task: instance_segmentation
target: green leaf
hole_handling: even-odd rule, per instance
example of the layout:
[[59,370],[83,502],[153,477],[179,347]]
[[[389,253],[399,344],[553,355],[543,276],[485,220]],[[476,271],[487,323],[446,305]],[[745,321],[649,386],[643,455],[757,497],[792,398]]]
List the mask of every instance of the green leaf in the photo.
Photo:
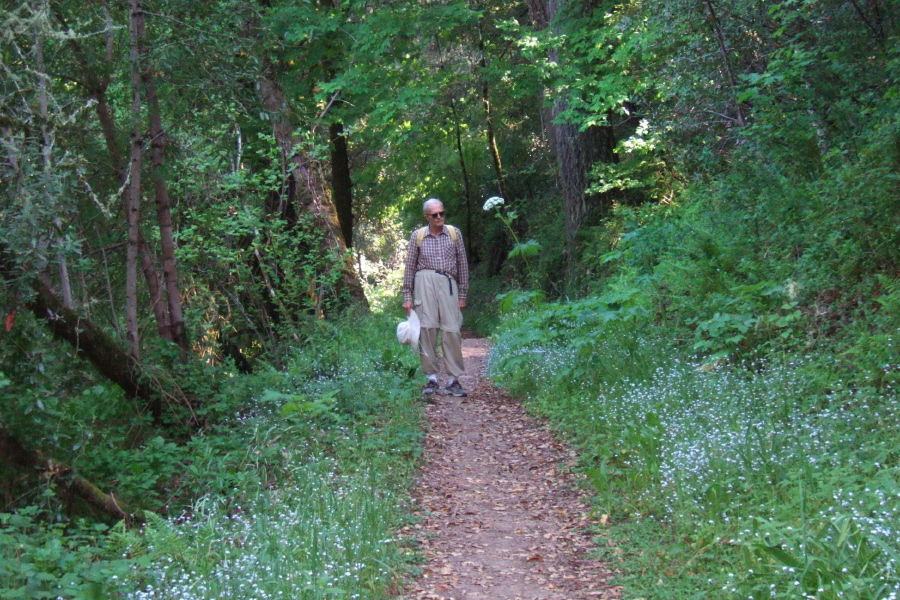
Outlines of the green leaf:
[[507,256],[511,259],[520,256],[526,257],[529,256],[534,256],[539,254],[541,247],[540,243],[533,239],[531,239],[526,242],[516,244]]
[[773,558],[781,564],[797,569],[801,569],[803,566],[802,562],[791,554],[779,546],[768,546],[762,545],[757,547]]

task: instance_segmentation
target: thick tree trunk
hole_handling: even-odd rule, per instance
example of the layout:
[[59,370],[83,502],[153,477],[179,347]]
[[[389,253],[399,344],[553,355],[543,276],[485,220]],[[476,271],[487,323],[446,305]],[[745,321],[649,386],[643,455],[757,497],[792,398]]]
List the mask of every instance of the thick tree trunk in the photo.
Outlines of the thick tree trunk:
[[[558,186],[561,192],[566,220],[567,248],[567,276],[570,281],[574,279],[577,254],[577,235],[590,209],[606,211],[611,204],[607,196],[586,196],[590,170],[596,162],[615,163],[615,134],[611,126],[593,126],[582,132],[576,124],[559,122],[559,117],[569,106],[563,98],[553,98],[552,108],[544,112],[543,119],[548,138],[557,160],[559,175]],[[528,7],[536,29],[544,29],[553,25],[561,8],[567,4],[567,0],[528,0]],[[559,60],[558,50],[552,49],[548,59],[556,64]],[[555,27],[561,30],[560,24],[556,22]]]
[[145,517],[142,511],[132,509],[109,493],[103,492],[100,488],[76,473],[70,466],[45,458],[38,453],[27,449],[18,441],[4,425],[0,422],[0,458],[7,466],[52,478],[64,490],[83,500],[90,506],[118,519],[126,519],[144,523]]
[[346,246],[351,249],[353,242],[352,182],[350,171],[350,164],[347,139],[344,134],[343,124],[338,122],[330,125],[329,130],[329,136],[332,144],[331,161],[332,187],[334,191],[334,202],[343,238]]
[[368,305],[351,256],[348,252],[341,232],[339,219],[320,165],[315,159],[302,153],[295,153],[294,129],[290,119],[291,112],[283,93],[278,83],[267,77],[262,77],[258,83],[263,107],[271,114],[274,127],[274,135],[285,161],[289,161],[290,176],[295,186],[300,211],[311,215],[317,225],[325,234],[325,243],[328,250],[340,257],[342,269],[341,285],[346,289],[353,303],[367,311]]
[[[567,123],[555,123],[553,127],[554,152],[557,158],[559,169],[559,185],[563,199],[567,239],[568,267],[567,277],[572,280],[577,254],[577,235],[590,207],[604,212],[611,207],[607,198],[585,194],[589,184],[589,175],[592,165],[598,162],[611,163],[616,162],[614,153],[615,137],[611,127],[591,127],[584,131],[579,131],[578,125]],[[558,100],[554,102],[551,114],[554,121],[568,107],[564,101]]]

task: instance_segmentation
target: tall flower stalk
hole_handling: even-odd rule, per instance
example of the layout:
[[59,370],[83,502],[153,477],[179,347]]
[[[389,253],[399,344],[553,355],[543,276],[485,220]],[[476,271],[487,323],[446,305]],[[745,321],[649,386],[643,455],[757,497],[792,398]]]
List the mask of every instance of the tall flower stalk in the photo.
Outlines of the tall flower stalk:
[[514,247],[508,254],[508,258],[512,259],[521,256],[524,262],[528,274],[531,287],[537,288],[538,279],[537,274],[533,268],[529,259],[530,256],[537,255],[541,248],[540,242],[532,238],[523,243],[512,227],[512,223],[518,215],[515,210],[510,210],[505,213],[500,209],[506,204],[502,197],[494,196],[487,199],[482,207],[485,212],[495,211],[495,215],[505,226],[513,238],[514,243]]

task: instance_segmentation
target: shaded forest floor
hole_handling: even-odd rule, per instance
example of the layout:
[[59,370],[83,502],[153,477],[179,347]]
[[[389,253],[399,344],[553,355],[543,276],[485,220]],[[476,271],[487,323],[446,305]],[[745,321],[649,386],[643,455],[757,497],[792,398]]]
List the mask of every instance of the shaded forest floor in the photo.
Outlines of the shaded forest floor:
[[467,375],[460,380],[470,395],[466,398],[439,395],[426,409],[425,459],[415,495],[420,521],[402,533],[417,536],[425,557],[421,576],[406,587],[405,599],[501,600],[563,600],[620,598],[621,589],[608,583],[615,572],[611,566],[590,558],[589,553],[604,538],[587,530],[595,523],[570,470],[574,455],[537,421],[526,414],[520,404],[482,378],[487,365],[489,346],[485,339],[466,339],[463,349]]

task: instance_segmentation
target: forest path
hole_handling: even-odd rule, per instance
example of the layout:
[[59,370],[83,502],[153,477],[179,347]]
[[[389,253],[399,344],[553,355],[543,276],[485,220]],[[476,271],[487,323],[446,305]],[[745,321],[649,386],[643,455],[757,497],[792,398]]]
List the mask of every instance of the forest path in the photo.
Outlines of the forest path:
[[403,598],[439,600],[578,600],[619,598],[621,589],[610,585],[611,567],[586,555],[595,546],[585,530],[591,523],[588,510],[569,470],[574,455],[523,410],[520,404],[482,378],[487,365],[489,346],[485,339],[466,339],[462,345],[467,375],[460,379],[469,396],[465,398],[439,395],[426,409],[425,463],[414,496],[421,521],[403,532],[418,537],[426,559],[421,576],[408,585]]

